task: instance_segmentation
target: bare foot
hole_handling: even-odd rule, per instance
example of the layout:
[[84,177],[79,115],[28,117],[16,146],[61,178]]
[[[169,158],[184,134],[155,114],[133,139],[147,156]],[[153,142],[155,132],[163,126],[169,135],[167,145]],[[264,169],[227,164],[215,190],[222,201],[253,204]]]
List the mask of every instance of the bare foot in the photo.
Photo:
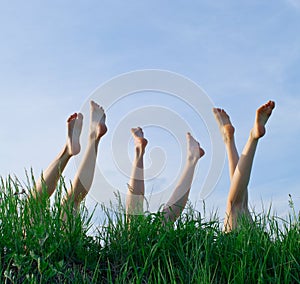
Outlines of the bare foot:
[[194,139],[192,135],[188,132],[187,135],[187,150],[188,160],[196,161],[203,156],[204,156],[205,152],[204,151],[200,146],[199,142]]
[[98,140],[103,136],[104,136],[107,131],[107,127],[105,123],[106,119],[106,116],[103,108],[93,101],[91,101],[90,106],[90,139],[94,139]]
[[252,136],[254,139],[258,139],[264,136],[265,132],[266,132],[265,127],[265,125],[269,118],[272,113],[272,112],[275,107],[275,102],[273,101],[268,101],[267,103],[258,108],[256,112],[256,116],[254,126],[252,130],[251,131]]
[[136,149],[140,150],[143,154],[144,153],[146,146],[148,142],[144,137],[144,134],[142,128],[138,127],[136,128],[132,128],[131,130],[132,136],[133,136]]
[[214,114],[220,129],[224,142],[227,142],[233,139],[235,130],[230,120],[230,119],[229,115],[225,112],[225,110],[218,108],[213,108],[213,112]]
[[79,153],[80,151],[80,144],[79,140],[82,128],[83,115],[80,113],[75,113],[69,117],[67,121],[68,132],[67,143],[67,149],[69,154],[71,155],[75,155]]

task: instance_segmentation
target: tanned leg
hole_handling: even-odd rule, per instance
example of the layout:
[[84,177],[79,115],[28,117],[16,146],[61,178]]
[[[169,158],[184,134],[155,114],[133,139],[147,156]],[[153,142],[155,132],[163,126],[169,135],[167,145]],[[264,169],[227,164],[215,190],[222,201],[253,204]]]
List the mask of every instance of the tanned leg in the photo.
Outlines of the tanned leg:
[[143,158],[145,151],[146,146],[148,141],[144,138],[143,130],[139,127],[137,128],[132,128],[131,131],[134,140],[135,148],[135,154],[133,163],[131,177],[128,186],[128,190],[126,198],[126,211],[127,219],[131,215],[139,214],[143,214],[144,189],[144,169]]
[[238,219],[243,213],[251,219],[248,207],[248,197],[247,188],[250,178],[251,171],[254,157],[257,145],[259,139],[264,136],[265,132],[265,126],[276,104],[272,101],[268,102],[257,109],[256,114],[254,125],[251,131],[247,142],[243,150],[233,175],[229,192],[228,196],[226,214],[225,218],[224,227],[225,231],[230,231],[236,228],[238,224]]
[[187,154],[186,163],[183,172],[179,181],[166,205],[163,207],[164,217],[166,222],[170,221],[173,222],[178,218],[185,206],[187,202],[190,190],[192,183],[194,172],[198,161],[205,153],[203,149],[201,148],[199,143],[194,139],[190,133],[187,133]]
[[59,178],[70,158],[80,152],[80,148],[79,139],[81,133],[83,117],[81,113],[75,113],[69,117],[67,121],[67,128],[68,130],[67,141],[61,152],[43,173],[41,178],[37,181],[36,188],[36,194],[34,191],[33,196],[39,195],[43,194],[42,193],[44,183],[46,185],[47,193],[50,198],[56,188]]
[[80,203],[85,197],[91,187],[94,175],[96,161],[98,150],[98,146],[101,139],[105,134],[107,132],[107,128],[105,123],[106,117],[104,110],[98,104],[91,100],[90,107],[90,126],[88,144],[84,156],[73,181],[71,190],[70,188],[65,199],[74,198],[74,205],[76,210]]

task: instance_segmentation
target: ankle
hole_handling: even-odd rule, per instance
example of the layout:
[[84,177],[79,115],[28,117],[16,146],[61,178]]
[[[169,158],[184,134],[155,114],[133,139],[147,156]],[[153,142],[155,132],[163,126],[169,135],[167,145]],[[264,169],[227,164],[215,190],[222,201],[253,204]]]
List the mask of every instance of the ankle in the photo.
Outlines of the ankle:
[[145,149],[139,146],[135,148],[135,154],[137,158],[139,158],[143,157],[145,153]]
[[68,144],[65,144],[65,145],[57,157],[58,160],[67,160],[67,161],[73,156],[74,156],[69,148]]
[[255,131],[254,128],[252,128],[249,135],[249,140],[256,141],[258,141],[262,136],[261,137],[257,136]]
[[200,158],[201,157],[188,156],[186,162],[188,165],[195,166]]

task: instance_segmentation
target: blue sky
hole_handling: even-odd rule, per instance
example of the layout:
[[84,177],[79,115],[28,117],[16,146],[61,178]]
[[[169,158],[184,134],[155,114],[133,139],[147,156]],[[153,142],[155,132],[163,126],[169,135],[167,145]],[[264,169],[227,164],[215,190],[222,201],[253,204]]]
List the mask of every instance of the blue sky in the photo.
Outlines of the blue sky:
[[[300,209],[300,180],[298,162],[300,158],[298,143],[300,139],[299,84],[300,66],[300,0],[250,1],[135,1],[11,1],[2,1],[0,5],[0,60],[1,128],[0,175],[16,174],[20,179],[25,179],[24,169],[33,168],[37,177],[60,150],[65,140],[65,121],[69,114],[82,109],[97,87],[122,73],[145,69],[163,69],[183,75],[202,87],[216,106],[220,106],[228,111],[236,128],[236,141],[241,152],[253,122],[256,108],[269,99],[276,101],[276,109],[267,126],[267,135],[261,140],[255,160],[249,189],[250,203],[259,212],[263,203],[267,208],[271,201],[274,209],[283,216],[288,210],[288,193],[292,194],[297,209]],[[107,122],[111,132],[104,140],[100,150],[99,165],[108,176],[114,177],[115,186],[124,191],[125,178],[112,164],[109,156],[110,144],[120,113],[143,107],[143,102],[147,105],[166,106],[186,119],[194,128],[200,125],[195,135],[207,150],[206,160],[200,161],[197,176],[191,192],[191,201],[198,204],[199,189],[205,178],[211,157],[209,135],[202,122],[183,105],[166,95],[143,93],[136,97],[129,98],[112,108]],[[149,181],[147,188],[148,192],[160,188],[164,182],[177,177],[180,157],[173,154],[172,150],[176,151],[176,141],[169,144],[169,133],[149,126],[145,132],[150,141],[149,149],[157,148],[157,155],[164,155],[166,163],[164,169],[157,179]],[[227,163],[216,187],[206,201],[207,209],[218,208],[222,217],[229,185]],[[73,160],[65,172],[67,178],[72,179],[77,167]],[[126,152],[131,153],[132,141],[126,140],[120,147],[126,146]],[[102,190],[93,186],[91,193]],[[161,196],[162,202],[166,202],[167,194]],[[151,156],[145,158],[151,165]]]

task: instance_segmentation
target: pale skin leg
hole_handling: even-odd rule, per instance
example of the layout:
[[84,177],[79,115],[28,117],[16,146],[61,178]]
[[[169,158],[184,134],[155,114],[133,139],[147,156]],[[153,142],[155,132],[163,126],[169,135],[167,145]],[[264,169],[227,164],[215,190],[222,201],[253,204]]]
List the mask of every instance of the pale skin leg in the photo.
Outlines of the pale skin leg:
[[72,183],[72,187],[68,191],[65,200],[72,198],[74,198],[74,206],[76,210],[83,199],[84,199],[91,187],[94,175],[95,169],[96,160],[98,151],[98,146],[101,139],[105,134],[107,132],[107,128],[105,123],[106,117],[104,110],[98,104],[91,100],[90,109],[90,126],[88,144],[83,158],[81,163]]
[[272,101],[268,102],[257,109],[256,114],[254,125],[250,133],[248,140],[237,163],[236,168],[233,175],[231,179],[231,184],[228,196],[227,203],[226,214],[224,224],[224,228],[226,232],[228,232],[238,227],[238,218],[243,214],[251,219],[248,207],[248,192],[247,188],[249,181],[255,153],[258,142],[259,139],[264,136],[265,132],[265,126],[276,104]]
[[[224,141],[227,154],[228,158],[229,173],[230,181],[231,182],[237,165],[239,160],[239,155],[236,147],[234,134],[235,130],[235,129],[232,124],[229,116],[224,109],[217,108],[213,108],[213,112],[215,116],[215,118],[219,126],[220,132]],[[250,216],[250,212],[248,210],[248,190],[246,187],[246,189],[243,193],[243,199],[242,197],[243,202],[246,206],[246,212],[248,216]],[[225,224],[227,224],[227,217],[225,220]],[[228,211],[228,207],[226,211],[227,212]]]
[[131,177],[128,185],[128,189],[126,199],[126,215],[127,217],[131,215],[139,214],[140,215],[144,213],[143,209],[144,195],[145,190],[144,185],[144,167],[143,158],[145,151],[146,146],[148,141],[144,138],[143,130],[139,127],[136,128],[132,128],[131,131],[134,140],[135,148],[135,154],[133,163],[132,168]]
[[185,166],[182,174],[179,181],[172,194],[170,198],[164,207],[163,210],[165,222],[170,222],[168,221],[174,222],[178,218],[185,207],[187,202],[191,187],[194,173],[198,160],[205,154],[204,150],[201,148],[199,143],[194,139],[190,133],[187,133],[187,154]]
[[235,144],[235,139],[234,134],[235,130],[230,120],[230,118],[226,112],[222,109],[218,108],[214,108],[213,111],[214,114],[217,122],[219,126],[220,131],[224,141],[227,153],[229,166],[229,171],[230,181],[231,181],[239,159],[239,155]]
[[43,184],[45,184],[48,196],[50,197],[53,193],[57,185],[60,176],[68,162],[70,158],[80,152],[80,145],[79,140],[82,128],[83,117],[81,113],[75,113],[69,117],[67,121],[67,141],[62,150],[52,163],[48,167],[43,173],[42,177],[37,181],[36,186],[36,192],[32,192],[34,197],[42,195]]

